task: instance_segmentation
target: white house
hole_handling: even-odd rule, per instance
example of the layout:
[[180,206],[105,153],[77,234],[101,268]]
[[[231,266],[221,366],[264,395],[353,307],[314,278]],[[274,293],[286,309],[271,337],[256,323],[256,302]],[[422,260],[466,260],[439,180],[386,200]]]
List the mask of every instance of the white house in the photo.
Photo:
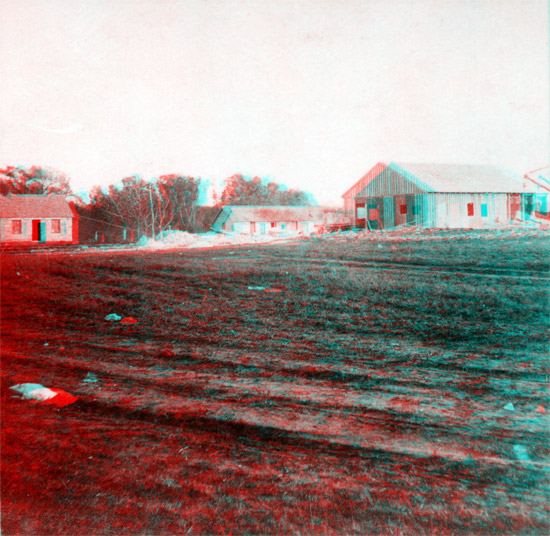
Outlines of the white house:
[[317,229],[323,223],[323,213],[319,207],[299,206],[224,206],[220,210],[210,229],[219,232],[246,234],[262,234],[295,232],[310,233]]

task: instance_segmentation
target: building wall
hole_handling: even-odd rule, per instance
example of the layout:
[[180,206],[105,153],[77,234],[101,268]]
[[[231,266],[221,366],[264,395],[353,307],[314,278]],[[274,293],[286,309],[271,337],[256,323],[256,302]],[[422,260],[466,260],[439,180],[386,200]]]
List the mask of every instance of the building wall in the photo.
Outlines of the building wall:
[[314,227],[317,222],[288,221],[264,222],[245,222],[233,221],[231,216],[222,227],[223,231],[240,234],[251,234],[255,235],[279,233],[297,232],[303,232],[307,233],[313,231]]
[[414,226],[444,228],[480,228],[495,227],[511,221],[528,221],[534,219],[550,220],[550,199],[548,194],[492,193],[443,193],[433,192],[429,186],[411,179],[387,166],[375,177],[355,196],[353,216],[355,225],[372,229],[388,229],[405,226]]
[[452,194],[444,193],[436,194],[426,194],[420,201],[420,224],[425,227],[448,228],[481,228],[494,227],[510,222],[508,194],[496,193],[456,193]]
[[366,186],[360,193],[360,197],[369,198],[374,198],[392,196],[398,195],[417,194],[425,193],[427,191],[399,173],[395,172],[392,168],[387,167]]
[[[78,242],[78,223],[76,219],[70,218],[38,218],[34,219],[28,218],[0,218],[0,241],[7,243],[74,243]],[[39,242],[33,235],[33,226],[37,220],[42,224],[41,230],[45,232],[45,236],[41,237]],[[14,232],[14,221],[21,222],[20,228],[21,232]],[[55,232],[54,224],[54,220],[59,222],[59,232]]]
[[485,228],[496,227],[514,220],[528,221],[532,215],[537,216],[537,207],[545,207],[544,201],[536,200],[527,194],[485,193],[425,193],[356,199],[356,209],[364,206],[365,221],[364,226],[371,229],[390,229],[398,227],[413,226],[432,228]]
[[355,205],[354,198],[369,182],[386,168],[386,164],[379,162],[351,188],[342,196],[344,201],[344,211],[345,215],[354,225],[358,225],[355,210]]

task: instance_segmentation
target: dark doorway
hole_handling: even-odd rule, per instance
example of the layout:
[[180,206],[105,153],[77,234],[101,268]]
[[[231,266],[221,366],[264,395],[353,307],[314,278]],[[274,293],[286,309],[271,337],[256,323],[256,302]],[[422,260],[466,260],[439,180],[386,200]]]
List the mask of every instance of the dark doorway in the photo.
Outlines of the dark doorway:
[[45,242],[46,236],[46,223],[39,220],[32,220],[32,241]]

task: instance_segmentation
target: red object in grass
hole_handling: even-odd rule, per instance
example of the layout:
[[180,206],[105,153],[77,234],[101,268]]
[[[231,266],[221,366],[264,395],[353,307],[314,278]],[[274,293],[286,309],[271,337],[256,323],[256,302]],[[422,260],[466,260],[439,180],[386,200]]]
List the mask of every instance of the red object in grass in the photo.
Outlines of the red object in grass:
[[277,293],[281,292],[281,289],[275,288],[264,288],[264,292],[272,292]]
[[542,404],[540,405],[536,408],[535,412],[540,413],[544,413],[542,414],[546,413],[545,409]]
[[71,394],[60,389],[54,388],[50,388],[50,390],[56,392],[56,396],[53,397],[42,402],[42,403],[46,404],[50,404],[54,405],[58,407],[63,407],[71,404],[77,401],[79,398]]
[[120,324],[134,324],[138,322],[135,318],[131,317],[125,317],[120,320]]

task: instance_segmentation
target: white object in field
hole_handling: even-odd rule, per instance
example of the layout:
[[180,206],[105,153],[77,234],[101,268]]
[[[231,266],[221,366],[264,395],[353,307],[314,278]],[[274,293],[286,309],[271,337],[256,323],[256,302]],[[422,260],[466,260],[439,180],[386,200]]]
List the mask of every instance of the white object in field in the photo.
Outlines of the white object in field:
[[106,315],[105,320],[110,321],[120,321],[122,317],[114,313]]
[[43,401],[48,400],[56,396],[58,393],[47,388],[40,384],[27,383],[23,384],[18,384],[9,388],[19,393],[25,398],[39,400]]
[[511,402],[507,403],[504,407],[504,409],[512,411],[514,411],[514,409],[515,409],[513,404],[511,403],[513,402]]
[[522,445],[517,444],[512,447],[517,458],[522,461],[529,461],[530,459],[527,449]]

